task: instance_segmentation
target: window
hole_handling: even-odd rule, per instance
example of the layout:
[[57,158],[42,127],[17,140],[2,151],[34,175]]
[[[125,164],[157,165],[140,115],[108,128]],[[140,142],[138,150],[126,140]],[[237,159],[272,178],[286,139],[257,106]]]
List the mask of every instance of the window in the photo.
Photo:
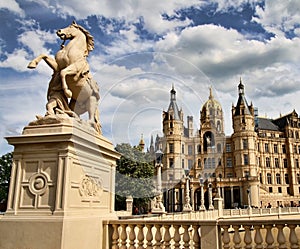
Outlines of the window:
[[201,159],[198,159],[198,167],[201,168]]
[[297,146],[295,144],[293,148],[294,148],[294,152],[296,155],[297,151]]
[[188,162],[188,169],[191,169],[193,166],[193,160],[189,159]]
[[277,173],[276,176],[276,182],[277,184],[281,184],[281,178],[279,173]]
[[285,183],[288,184],[289,184],[289,178],[288,174],[285,174]]
[[231,144],[227,143],[226,146],[226,152],[231,152]]
[[262,175],[261,172],[259,176],[260,180],[261,185],[263,182]]
[[299,159],[295,159],[295,167],[298,168],[299,168]]
[[212,164],[210,163],[212,163],[211,158],[208,158],[207,163],[207,168],[210,169]]
[[182,153],[183,155],[185,151],[185,147],[183,143],[182,145]]
[[287,159],[283,159],[284,167],[284,168],[288,168],[288,163]]
[[269,192],[272,193],[273,192],[273,188],[271,187],[269,187]]
[[174,166],[174,162],[173,158],[170,158],[169,161],[169,168],[173,168]]
[[244,154],[244,165],[248,165],[249,161],[248,163],[248,155],[246,154]]
[[296,178],[298,184],[300,184],[300,174],[298,172],[297,176],[297,180]]
[[200,154],[201,152],[201,145],[198,145],[197,148],[198,153]]
[[230,157],[231,158],[227,158],[226,161],[226,166],[228,167],[232,167],[232,158]]
[[274,159],[275,168],[279,168],[279,159],[277,158]]
[[221,144],[217,144],[217,152],[220,153],[221,153],[222,149],[222,148]]
[[233,178],[233,174],[231,173],[227,173],[227,178]]
[[282,153],[286,153],[286,147],[283,143],[282,148]]
[[276,144],[274,144],[274,153],[278,153],[278,145]]
[[211,167],[213,168],[217,167],[216,166],[215,158],[212,158],[212,163]]
[[298,147],[298,154],[300,154],[300,144]]
[[182,159],[182,167],[184,170],[185,166],[184,168],[185,164],[184,159]]
[[269,144],[267,143],[265,143],[265,152],[268,153],[269,151]]
[[278,187],[278,193],[282,193],[282,187]]
[[188,155],[192,155],[193,153],[193,146],[192,145],[188,145]]
[[243,149],[248,149],[248,143],[247,139],[244,139],[242,140],[243,144]]
[[174,144],[173,143],[169,143],[169,153],[174,153]]
[[271,164],[270,166],[270,158],[268,156],[266,159],[266,167],[269,168],[270,168]]
[[271,173],[268,173],[267,176],[267,182],[268,184],[272,184],[272,178]]
[[260,144],[258,142],[257,146],[257,150],[260,151]]

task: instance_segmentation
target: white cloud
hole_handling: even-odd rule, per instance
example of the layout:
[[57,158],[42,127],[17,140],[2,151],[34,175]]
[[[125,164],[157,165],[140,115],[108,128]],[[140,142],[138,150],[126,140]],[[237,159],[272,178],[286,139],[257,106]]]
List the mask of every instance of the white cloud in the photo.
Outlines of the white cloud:
[[256,9],[256,13],[258,17],[252,19],[261,24],[264,28],[270,32],[272,32],[277,35],[283,35],[283,32],[293,31],[292,30],[299,25],[300,21],[300,14],[299,16],[300,8],[300,1],[296,0],[283,1],[279,0],[266,0],[264,8],[257,6]]
[[24,16],[24,12],[20,7],[18,3],[14,0],[3,0],[5,1],[0,1],[0,9],[5,8],[3,9],[8,9],[10,11],[17,13],[21,16]]
[[26,66],[28,63],[28,61],[26,59],[27,55],[28,55],[26,51],[23,49],[18,49],[20,50],[16,50],[11,54],[7,55],[7,59],[3,61],[0,61],[0,67],[8,68],[12,68],[16,70],[16,71],[23,72],[27,70]]
[[[172,15],[176,13],[174,11],[192,6],[204,4],[203,2],[196,0],[183,1],[179,0],[169,1],[151,0],[153,1],[143,0],[126,0],[122,1],[116,0],[105,0],[101,1],[95,0],[90,0],[88,4],[82,4],[82,0],[71,0],[58,3],[56,0],[45,0],[41,2],[46,6],[49,6],[58,13],[64,16],[65,14],[73,15],[77,18],[84,19],[88,16],[95,15],[101,15],[107,18],[116,18],[120,20],[126,20],[127,23],[135,22],[142,17],[145,24],[145,27],[148,31],[156,33],[163,33],[176,27],[187,25],[189,20],[180,21],[178,20],[169,21],[163,19],[162,14],[167,14]],[[40,4],[40,0],[34,0]]]

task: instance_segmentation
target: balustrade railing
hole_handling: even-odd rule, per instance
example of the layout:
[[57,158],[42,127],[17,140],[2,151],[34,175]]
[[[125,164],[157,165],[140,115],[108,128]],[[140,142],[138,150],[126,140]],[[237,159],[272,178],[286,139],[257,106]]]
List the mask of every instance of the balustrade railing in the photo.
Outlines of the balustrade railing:
[[219,249],[260,249],[264,248],[273,249],[300,249],[300,219],[285,219],[269,220],[263,219],[259,220],[255,219],[251,220],[222,219],[213,221],[197,220],[146,220],[132,219],[130,220],[119,220],[105,221],[104,228],[107,243],[105,248],[119,249],[166,248],[188,248]]
[[300,220],[288,220],[250,220],[246,221],[236,220],[229,220],[219,221],[218,224],[221,229],[221,233],[222,249],[234,249],[238,248],[243,249],[255,249],[266,248],[270,249],[274,248],[285,249],[299,249],[300,247],[299,243],[300,235]]
[[[194,249],[203,248],[218,248],[220,247],[216,244],[219,243],[216,221],[199,221],[183,220],[171,221],[165,220],[155,221],[149,220],[145,221],[139,220],[119,220],[115,221],[108,221],[105,223],[107,234],[110,238],[108,244],[109,248],[116,249],[131,249],[136,248],[140,249],[145,248],[166,248],[164,249],[171,248],[177,249],[182,248],[190,248]],[[206,238],[201,241],[201,234],[206,234]]]

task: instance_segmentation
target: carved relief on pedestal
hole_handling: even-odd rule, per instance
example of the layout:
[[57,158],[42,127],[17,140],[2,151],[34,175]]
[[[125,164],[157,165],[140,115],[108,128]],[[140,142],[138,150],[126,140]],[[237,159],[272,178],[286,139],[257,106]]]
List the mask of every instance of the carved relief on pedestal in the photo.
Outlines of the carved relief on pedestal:
[[100,180],[97,180],[89,176],[84,176],[80,182],[79,191],[80,196],[85,197],[101,197],[103,190],[102,185]]
[[47,177],[45,174],[41,173],[34,173],[29,179],[29,191],[34,195],[43,195],[46,191],[48,187],[48,182]]

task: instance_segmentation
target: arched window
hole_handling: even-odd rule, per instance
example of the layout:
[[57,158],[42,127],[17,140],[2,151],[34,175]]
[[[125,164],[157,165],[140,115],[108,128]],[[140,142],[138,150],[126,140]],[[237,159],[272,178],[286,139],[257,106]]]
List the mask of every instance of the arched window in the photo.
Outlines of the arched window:
[[281,184],[281,178],[279,173],[277,173],[276,176],[276,182],[277,184]]
[[268,173],[267,176],[267,182],[268,184],[272,184],[272,178],[271,173]]
[[288,184],[289,184],[289,177],[287,173],[285,175],[285,183]]

